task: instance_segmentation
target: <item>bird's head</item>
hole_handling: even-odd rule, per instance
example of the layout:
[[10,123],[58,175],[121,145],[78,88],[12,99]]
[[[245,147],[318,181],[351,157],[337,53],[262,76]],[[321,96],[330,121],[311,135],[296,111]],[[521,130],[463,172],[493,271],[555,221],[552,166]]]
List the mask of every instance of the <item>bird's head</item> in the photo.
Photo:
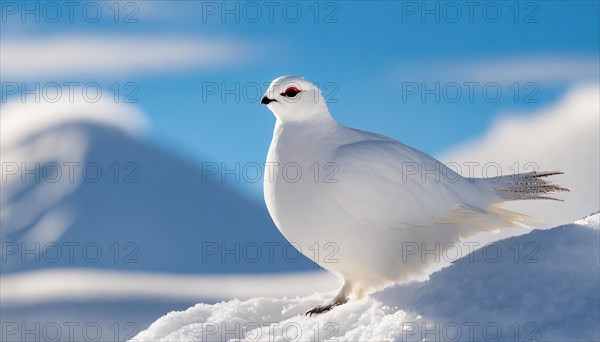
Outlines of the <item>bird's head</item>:
[[304,121],[322,118],[330,119],[330,115],[324,99],[318,87],[303,78],[295,76],[282,76],[273,80],[261,101],[261,104],[265,104],[281,122]]

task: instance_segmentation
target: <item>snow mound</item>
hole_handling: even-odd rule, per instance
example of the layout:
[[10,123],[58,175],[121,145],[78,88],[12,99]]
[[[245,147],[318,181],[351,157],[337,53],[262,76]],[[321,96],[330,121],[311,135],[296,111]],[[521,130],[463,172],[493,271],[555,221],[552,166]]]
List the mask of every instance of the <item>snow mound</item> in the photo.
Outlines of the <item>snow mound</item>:
[[208,341],[241,339],[255,341],[353,340],[436,341],[509,341],[535,340],[552,341],[600,340],[600,232],[598,228],[600,215],[597,213],[574,223],[547,230],[535,230],[528,234],[499,241],[477,250],[434,274],[425,282],[397,285],[337,308],[325,314],[313,317],[304,316],[305,311],[330,299],[335,293],[315,294],[307,297],[285,298],[256,298],[245,301],[234,300],[211,305],[199,304],[184,311],[168,313],[136,336],[133,340],[146,341],[155,340],[174,341],[199,340]]

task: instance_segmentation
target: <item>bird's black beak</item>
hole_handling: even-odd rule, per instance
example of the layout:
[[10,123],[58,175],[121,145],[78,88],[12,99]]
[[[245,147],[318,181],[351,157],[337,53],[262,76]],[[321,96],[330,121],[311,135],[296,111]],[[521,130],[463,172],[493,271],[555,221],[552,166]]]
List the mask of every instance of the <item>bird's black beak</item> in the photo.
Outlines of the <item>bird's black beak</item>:
[[274,102],[278,101],[274,99],[270,99],[266,96],[264,96],[261,101],[261,105],[262,104],[268,105],[270,102]]

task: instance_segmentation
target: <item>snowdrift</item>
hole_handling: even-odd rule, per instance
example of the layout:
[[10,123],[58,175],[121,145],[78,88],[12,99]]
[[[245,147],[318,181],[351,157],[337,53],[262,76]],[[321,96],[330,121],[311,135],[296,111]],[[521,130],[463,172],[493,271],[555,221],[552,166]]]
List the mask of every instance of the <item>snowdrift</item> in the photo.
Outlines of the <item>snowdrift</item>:
[[133,338],[140,341],[162,340],[169,341],[199,340],[210,341],[239,339],[255,341],[370,340],[421,341],[528,341],[532,340],[555,341],[600,341],[600,258],[599,229],[600,215],[597,213],[577,222],[547,230],[535,230],[528,234],[502,240],[479,249],[432,275],[428,281],[393,286],[316,317],[304,317],[305,311],[332,298],[333,292],[293,298],[255,298],[247,301],[233,300],[212,305],[200,304],[180,312],[170,312]]

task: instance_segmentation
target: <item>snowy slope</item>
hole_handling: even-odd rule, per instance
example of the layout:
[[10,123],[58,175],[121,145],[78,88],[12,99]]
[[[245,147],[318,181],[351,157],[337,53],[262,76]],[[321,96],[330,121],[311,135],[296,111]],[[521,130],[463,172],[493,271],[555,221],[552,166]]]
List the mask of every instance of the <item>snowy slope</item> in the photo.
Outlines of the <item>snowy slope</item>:
[[437,341],[442,340],[479,341],[483,340],[522,341],[596,341],[600,340],[600,246],[599,213],[577,222],[547,230],[536,230],[524,235],[503,240],[475,251],[432,275],[428,281],[394,286],[316,317],[306,317],[302,314],[308,309],[329,299],[335,293],[315,294],[307,297],[285,298],[256,298],[245,301],[233,300],[212,305],[200,304],[181,312],[170,312],[134,338],[141,341],[160,340],[220,340],[242,338],[249,340],[356,340]]

